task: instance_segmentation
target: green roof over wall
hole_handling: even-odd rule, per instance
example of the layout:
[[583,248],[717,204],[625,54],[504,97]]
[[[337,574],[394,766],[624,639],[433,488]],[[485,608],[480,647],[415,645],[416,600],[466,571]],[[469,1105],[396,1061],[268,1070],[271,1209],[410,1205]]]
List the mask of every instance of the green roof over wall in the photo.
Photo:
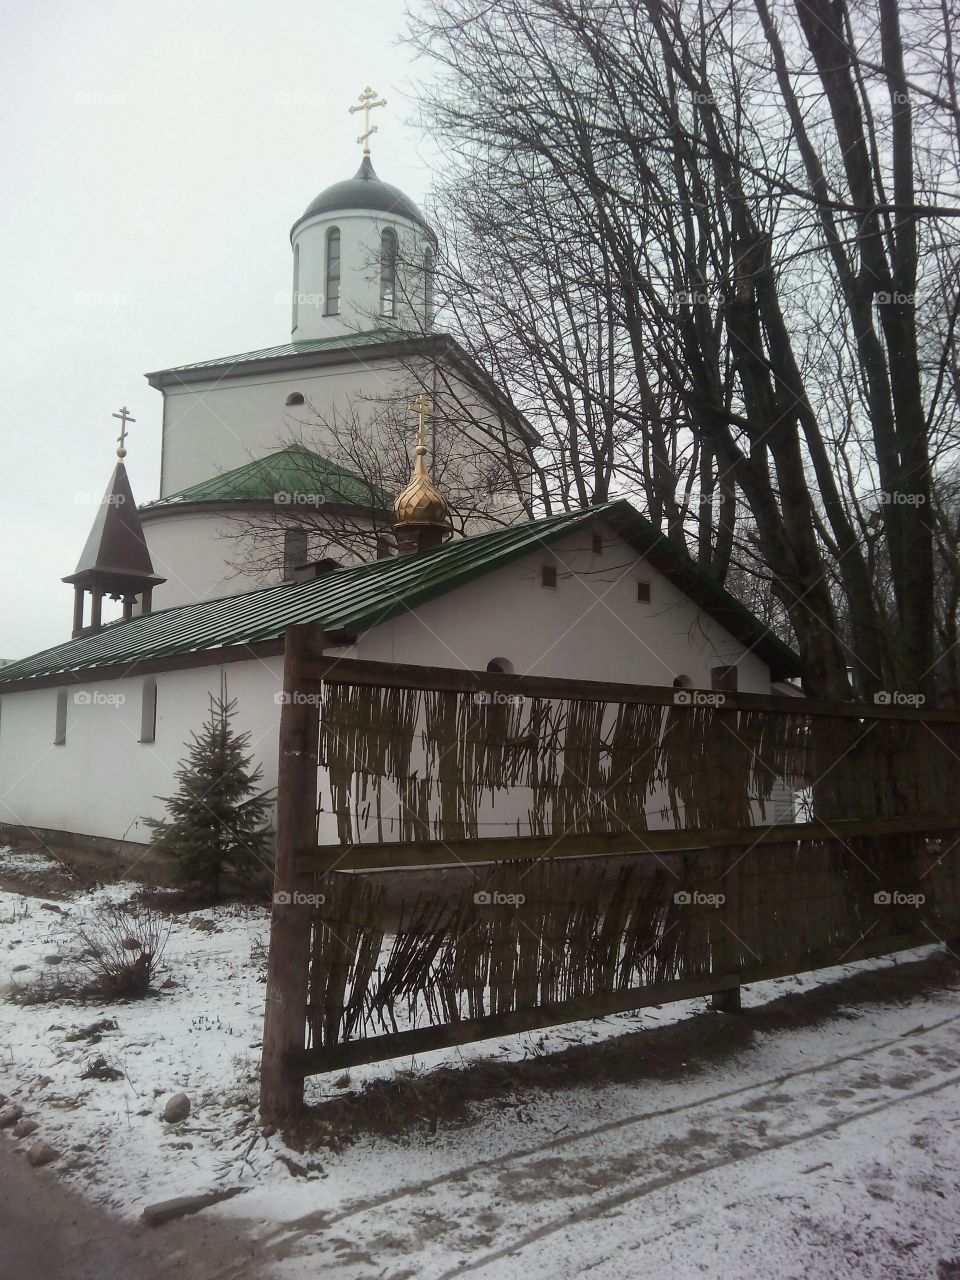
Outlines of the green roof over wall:
[[272,502],[281,504],[292,495],[309,496],[318,495],[318,501],[389,510],[393,504],[386,493],[370,485],[360,476],[299,445],[295,445],[240,466],[167,496],[144,505],[143,512],[191,503],[257,500]]
[[619,500],[581,511],[561,514],[454,541],[420,555],[394,557],[338,570],[304,583],[288,582],[218,599],[182,605],[112,625],[0,668],[0,693],[7,682],[152,659],[278,638],[292,624],[321,623],[329,630],[355,635],[599,522],[608,525],[770,667],[774,679],[800,673],[799,657],[769,632],[754,615],[703,572],[627,502]]

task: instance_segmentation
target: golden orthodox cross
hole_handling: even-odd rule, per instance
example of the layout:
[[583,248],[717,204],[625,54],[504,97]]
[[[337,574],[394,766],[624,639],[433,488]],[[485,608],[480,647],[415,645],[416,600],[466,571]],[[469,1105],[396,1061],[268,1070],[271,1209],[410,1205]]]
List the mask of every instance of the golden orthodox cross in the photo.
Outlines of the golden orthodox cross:
[[121,420],[121,432],[117,440],[119,446],[117,452],[118,457],[122,459],[126,456],[126,450],[124,446],[127,433],[127,423],[137,421],[130,414],[126,406],[123,406],[120,411],[111,415],[115,418]]
[[430,403],[429,397],[422,391],[416,398],[414,402],[408,406],[409,411],[418,414],[418,449],[425,446],[425,418],[436,416],[434,410],[429,407]]
[[367,157],[370,153],[368,138],[377,131],[377,126],[370,126],[369,118],[371,110],[387,104],[384,98],[378,99],[371,87],[367,86],[359,96],[360,102],[349,107],[350,114],[360,111],[364,111],[364,132],[358,136],[357,141],[363,144],[363,155]]

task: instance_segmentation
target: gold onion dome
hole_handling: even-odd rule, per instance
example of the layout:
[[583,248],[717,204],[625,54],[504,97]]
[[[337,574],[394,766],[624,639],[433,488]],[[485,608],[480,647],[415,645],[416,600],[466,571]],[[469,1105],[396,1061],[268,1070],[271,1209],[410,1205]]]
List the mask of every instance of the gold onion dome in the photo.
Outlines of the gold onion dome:
[[426,397],[420,397],[411,408],[420,415],[414,472],[410,481],[397,497],[394,504],[397,526],[437,526],[448,527],[450,522],[449,506],[443,496],[432,482],[425,463],[426,447],[424,439],[424,421],[427,416],[432,416],[426,406]]

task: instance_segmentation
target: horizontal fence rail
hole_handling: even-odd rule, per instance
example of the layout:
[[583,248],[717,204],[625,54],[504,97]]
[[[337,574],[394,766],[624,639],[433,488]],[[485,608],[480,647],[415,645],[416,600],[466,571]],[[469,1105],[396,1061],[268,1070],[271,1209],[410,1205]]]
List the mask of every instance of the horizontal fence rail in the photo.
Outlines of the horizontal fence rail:
[[[318,661],[306,662],[302,669],[302,687],[306,689],[328,684],[444,692],[517,694],[533,698],[635,703],[664,706],[696,706],[696,696],[717,691],[675,688],[671,687],[475,671],[371,661],[330,656]],[[857,719],[920,720],[936,723],[960,724],[960,710],[865,701],[831,702],[809,699],[802,696],[725,692],[723,705],[730,710],[756,710]]]
[[936,814],[921,818],[901,818],[860,821],[839,820],[828,825],[821,823],[780,824],[748,829],[695,829],[646,831],[642,835],[618,832],[568,836],[471,838],[466,840],[365,843],[350,845],[321,845],[299,852],[295,866],[299,874],[323,876],[333,872],[385,870],[455,865],[479,865],[513,860],[582,859],[625,856],[640,853],[666,853],[737,846],[748,833],[750,847],[885,835],[953,832],[960,829],[960,816],[948,820]]

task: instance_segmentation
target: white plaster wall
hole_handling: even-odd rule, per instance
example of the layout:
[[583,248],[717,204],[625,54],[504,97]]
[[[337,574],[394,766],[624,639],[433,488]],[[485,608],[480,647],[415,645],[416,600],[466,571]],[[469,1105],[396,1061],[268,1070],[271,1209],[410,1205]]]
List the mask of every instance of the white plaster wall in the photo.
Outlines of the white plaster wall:
[[[142,525],[156,574],[166,577],[167,581],[153,590],[153,611],[199,600],[232,595],[281,582],[283,577],[282,537],[274,518],[267,514],[264,540],[258,545],[247,534],[253,514],[235,517],[227,513],[200,510],[184,514],[167,513],[161,518],[146,520]],[[308,540],[307,561],[328,553],[341,564],[347,563],[348,553],[339,547],[333,549],[319,536]],[[356,528],[370,528],[372,522],[358,515],[351,521]],[[268,568],[265,562],[268,551],[276,546],[275,566]]]
[[277,773],[277,730],[280,708],[273,699],[282,684],[282,662],[279,658],[157,674],[157,734],[154,743],[139,743],[143,678],[97,681],[69,690],[66,743],[54,746],[57,688],[0,695],[0,821],[17,825],[29,825],[148,844],[151,835],[142,818],[163,816],[164,806],[158,796],[169,796],[177,789],[173,774],[183,757],[191,733],[199,730],[208,712],[208,693],[219,693],[221,670],[226,676],[228,696],[238,699],[236,727],[251,731],[251,753],[264,770],[262,789],[275,788]]
[[[591,531],[581,533],[487,575],[456,592],[423,605],[414,614],[404,614],[362,635],[349,653],[361,658],[483,670],[493,657],[508,658],[517,673],[668,685],[684,674],[695,688],[710,688],[710,667],[736,664],[741,692],[770,692],[768,666],[736,640],[609,530],[604,531],[604,552],[594,557]],[[540,585],[540,565],[556,566],[558,586],[554,591]],[[651,603],[642,605],[636,599],[638,579],[651,583]]]
[[[263,585],[265,580],[252,573],[238,572],[234,565],[242,562],[242,546],[237,543],[238,526],[228,515],[197,512],[181,515],[166,514],[163,518],[144,521],[143,529],[155,572],[167,580],[153,590],[153,611],[188,602],[235,594]],[[270,581],[279,581],[282,575],[279,569]]]
[[[291,429],[302,423],[310,436],[317,419],[308,406],[312,403],[321,415],[331,415],[335,409],[345,414],[353,404],[361,423],[368,421],[388,402],[402,401],[411,377],[396,362],[365,359],[290,373],[258,373],[164,388],[161,498],[290,445]],[[285,401],[291,392],[301,392],[308,404],[304,406],[286,408]],[[322,440],[315,445],[322,452]]]
[[[419,225],[391,214],[349,209],[320,214],[298,226],[292,242],[294,252],[299,246],[299,277],[293,339],[299,341],[345,335],[387,326],[423,333],[424,327],[423,253],[431,242]],[[380,234],[387,228],[393,229],[398,237],[397,304],[394,318],[380,316]],[[332,226],[340,229],[340,309],[338,315],[325,315],[326,263],[326,234]]]

